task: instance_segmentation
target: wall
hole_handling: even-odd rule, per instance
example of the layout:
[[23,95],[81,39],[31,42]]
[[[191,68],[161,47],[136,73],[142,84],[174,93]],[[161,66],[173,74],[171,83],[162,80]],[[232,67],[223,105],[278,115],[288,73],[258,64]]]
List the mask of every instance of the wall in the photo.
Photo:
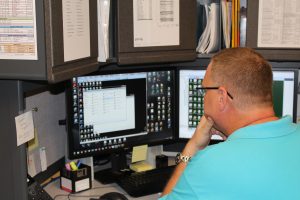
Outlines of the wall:
[[46,156],[47,166],[51,165],[59,159],[65,156],[65,147],[67,144],[66,138],[67,134],[65,126],[59,126],[58,121],[66,118],[65,97],[65,93],[53,94],[47,91],[41,93],[30,96],[25,98],[26,111],[30,110],[33,108],[37,108],[37,111],[33,112],[33,116],[34,124],[36,130],[37,138],[33,146],[29,146],[28,151],[27,159],[28,165],[28,171],[30,175],[34,176],[38,173],[42,171],[40,153],[40,148],[45,148]]

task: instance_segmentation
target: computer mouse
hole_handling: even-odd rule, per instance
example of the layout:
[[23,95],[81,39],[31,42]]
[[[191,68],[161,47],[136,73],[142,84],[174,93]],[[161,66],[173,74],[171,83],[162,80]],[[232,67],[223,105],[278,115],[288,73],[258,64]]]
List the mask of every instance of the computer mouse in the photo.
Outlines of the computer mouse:
[[128,200],[126,196],[125,198],[125,195],[117,192],[110,192],[105,194],[101,196],[100,196],[99,200]]

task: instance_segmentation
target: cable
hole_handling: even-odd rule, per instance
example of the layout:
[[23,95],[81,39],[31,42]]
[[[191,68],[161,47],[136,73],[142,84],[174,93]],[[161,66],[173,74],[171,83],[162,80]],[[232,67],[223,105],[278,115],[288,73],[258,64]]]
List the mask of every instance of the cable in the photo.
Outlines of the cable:
[[99,166],[104,165],[109,163],[111,161],[108,159],[106,160],[102,161],[104,162],[97,161],[99,160],[95,161],[94,160],[94,164]]
[[[99,195],[76,195],[84,192],[86,191],[81,191],[83,192],[79,192],[76,194],[70,194],[72,193],[66,194],[59,194],[54,196],[53,200],[54,200],[59,197],[66,197],[69,199],[67,200],[71,200],[70,197],[75,198],[80,197],[89,198],[94,197],[99,198]],[[89,191],[92,190],[100,189],[105,188],[116,188],[113,186],[100,186],[93,188],[89,189]],[[126,195],[127,197],[127,194],[123,194]]]
[[70,194],[66,195],[61,194],[59,195],[54,196],[53,200],[54,200],[59,197],[65,197],[69,198],[67,199],[70,200],[72,199],[69,197],[76,198],[81,198],[79,197],[83,198],[81,197],[86,198],[94,198],[98,199],[99,197],[99,195],[74,195]]
[[68,195],[62,194],[57,194],[59,195],[55,195],[53,198],[53,200],[54,200],[59,197],[68,197]]

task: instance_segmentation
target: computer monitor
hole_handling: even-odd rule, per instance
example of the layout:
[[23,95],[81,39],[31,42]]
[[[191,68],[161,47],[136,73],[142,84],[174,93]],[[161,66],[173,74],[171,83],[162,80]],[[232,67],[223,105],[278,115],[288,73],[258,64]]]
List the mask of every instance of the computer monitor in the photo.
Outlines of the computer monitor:
[[[196,88],[201,87],[203,78],[205,74],[205,69],[200,69],[195,68],[191,69],[179,69],[179,110],[179,132],[178,139],[188,139],[192,136],[199,121],[204,112],[203,98]],[[285,115],[289,115],[292,116],[294,122],[296,122],[297,108],[297,96],[298,74],[298,70],[273,69],[273,93],[274,107],[276,116],[281,117]],[[221,136],[213,135],[211,140],[222,140]]]
[[69,82],[70,86],[67,92],[68,124],[68,142],[69,156],[71,159],[98,155],[101,154],[110,154],[126,150],[130,150],[133,146],[145,144],[160,144],[173,140],[175,133],[175,124],[174,111],[176,107],[175,102],[175,70],[171,68],[161,69],[130,72],[117,72],[111,71],[75,77]]

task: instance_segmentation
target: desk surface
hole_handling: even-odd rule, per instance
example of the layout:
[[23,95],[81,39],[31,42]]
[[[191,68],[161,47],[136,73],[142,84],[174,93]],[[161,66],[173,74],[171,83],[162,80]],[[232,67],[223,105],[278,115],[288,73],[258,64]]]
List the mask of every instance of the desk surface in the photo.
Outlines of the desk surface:
[[[93,185],[92,189],[74,194],[71,194],[70,199],[74,199],[78,200],[82,199],[83,200],[89,200],[89,198],[98,198],[102,195],[108,192],[118,192],[126,195],[126,197],[130,200],[157,200],[159,196],[159,194],[155,194],[141,197],[138,198],[134,198],[130,196],[121,188],[116,184],[110,184],[104,185],[100,183],[97,181],[93,181],[92,185]],[[68,200],[68,196],[67,196],[69,193],[65,191],[60,189],[60,183],[59,179],[55,181],[46,186],[45,189],[54,199],[55,195],[56,197],[55,200]],[[58,195],[64,195],[62,196],[57,196]]]

